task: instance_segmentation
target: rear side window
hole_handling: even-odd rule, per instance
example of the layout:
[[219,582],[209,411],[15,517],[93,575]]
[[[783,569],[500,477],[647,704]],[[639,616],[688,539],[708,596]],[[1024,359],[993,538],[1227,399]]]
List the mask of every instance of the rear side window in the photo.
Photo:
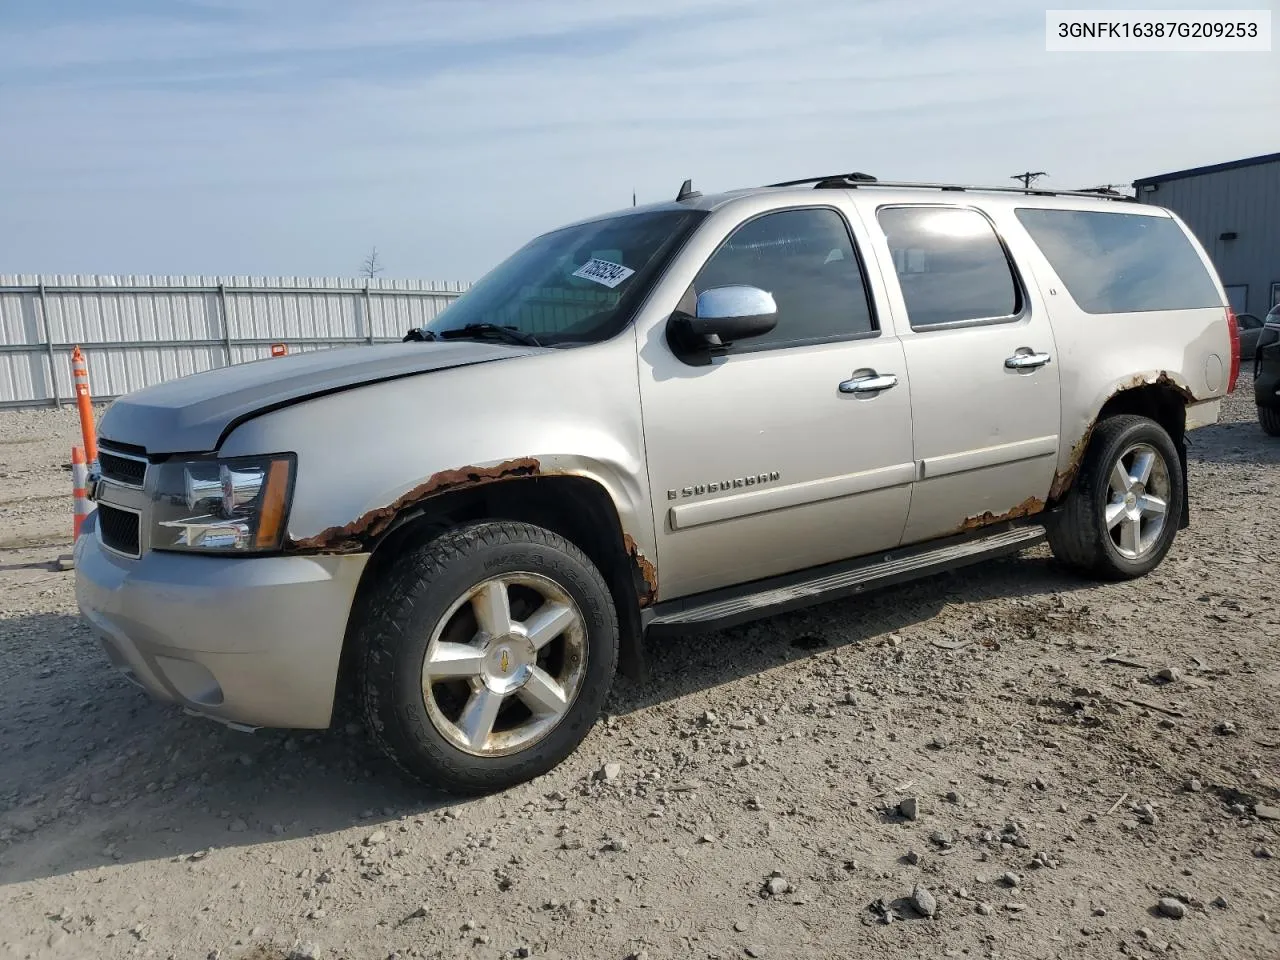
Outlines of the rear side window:
[[1178,223],[1169,217],[1111,212],[1018,208],[1016,214],[1082,310],[1094,314],[1121,313],[1220,307],[1223,303],[1210,274]]
[[881,208],[876,215],[889,244],[910,324],[915,329],[1009,318],[1021,313],[1019,290],[1002,244],[989,220],[975,210],[956,207],[906,206]]

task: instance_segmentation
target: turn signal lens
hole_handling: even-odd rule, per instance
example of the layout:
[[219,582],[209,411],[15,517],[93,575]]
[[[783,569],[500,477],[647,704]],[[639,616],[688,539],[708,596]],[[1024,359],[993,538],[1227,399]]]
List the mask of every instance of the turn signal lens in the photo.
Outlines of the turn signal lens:
[[290,477],[290,462],[283,460],[272,461],[268,470],[265,491],[260,509],[257,533],[255,539],[256,546],[261,549],[273,549],[279,545],[287,502]]

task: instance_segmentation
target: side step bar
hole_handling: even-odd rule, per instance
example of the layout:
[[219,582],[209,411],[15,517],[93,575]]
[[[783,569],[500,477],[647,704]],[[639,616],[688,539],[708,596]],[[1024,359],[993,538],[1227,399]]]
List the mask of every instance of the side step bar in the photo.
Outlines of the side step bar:
[[805,606],[853,595],[874,587],[885,586],[968,565],[995,556],[1017,552],[1044,539],[1046,530],[1036,523],[1010,524],[996,529],[913,548],[902,549],[857,560],[831,564],[795,573],[660,603],[651,610],[646,629],[651,632],[687,633],[703,629],[720,629]]

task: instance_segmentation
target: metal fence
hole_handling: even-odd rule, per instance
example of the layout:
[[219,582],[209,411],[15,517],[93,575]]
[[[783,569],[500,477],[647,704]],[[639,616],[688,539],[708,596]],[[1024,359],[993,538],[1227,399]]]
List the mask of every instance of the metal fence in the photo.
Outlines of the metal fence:
[[72,400],[70,352],[78,344],[87,356],[94,399],[109,399],[142,387],[203,370],[268,357],[272,343],[285,343],[289,354],[346,345],[399,341],[407,329],[427,323],[466,288],[467,284],[418,281],[280,277],[32,276],[0,274],[0,406],[54,405]]

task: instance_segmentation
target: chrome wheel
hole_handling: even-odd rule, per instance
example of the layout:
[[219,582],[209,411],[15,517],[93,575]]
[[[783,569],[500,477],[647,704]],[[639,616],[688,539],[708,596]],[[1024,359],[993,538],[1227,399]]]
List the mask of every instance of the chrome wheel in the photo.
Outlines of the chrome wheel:
[[565,591],[552,580],[534,573],[513,573],[482,580],[459,598],[439,621],[429,641],[422,668],[422,690],[427,713],[435,727],[458,749],[475,756],[503,756],[523,750],[545,737],[565,716],[580,690],[586,670],[587,632],[581,611]]
[[1129,447],[1113,464],[1108,480],[1108,501],[1105,512],[1105,522],[1115,548],[1120,555],[1130,560],[1140,559],[1158,544],[1165,526],[1172,486],[1168,466],[1163,457],[1152,445],[1139,443]]

